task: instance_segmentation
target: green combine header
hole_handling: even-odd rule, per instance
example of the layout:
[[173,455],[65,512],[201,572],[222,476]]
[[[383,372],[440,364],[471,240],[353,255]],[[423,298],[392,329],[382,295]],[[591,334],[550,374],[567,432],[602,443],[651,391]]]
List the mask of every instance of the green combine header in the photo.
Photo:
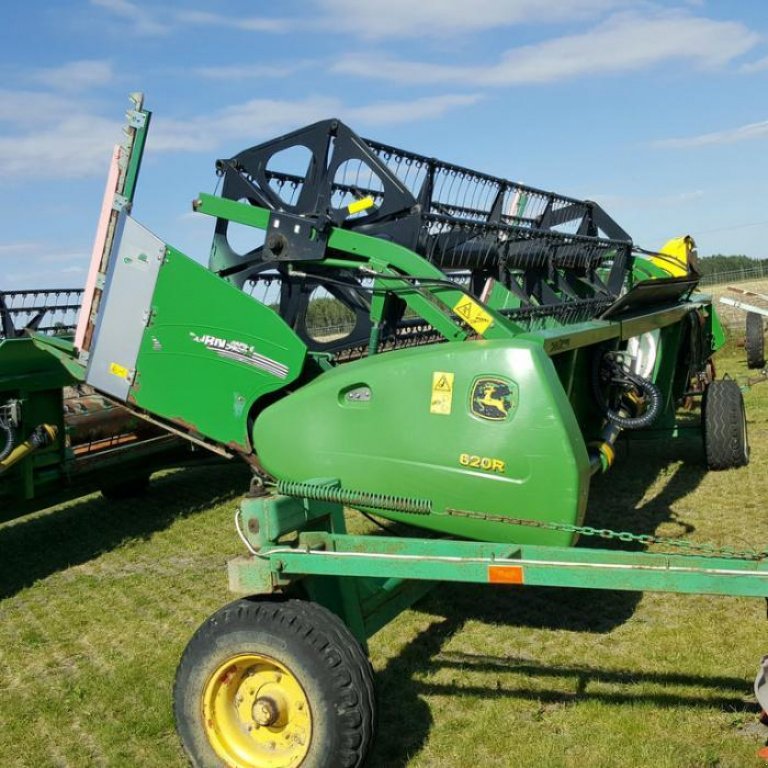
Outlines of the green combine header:
[[[724,336],[709,298],[697,292],[696,248],[690,237],[673,240],[659,253],[642,250],[599,205],[512,182],[362,138],[338,120],[326,120],[216,162],[222,192],[194,199],[194,210],[215,220],[209,267],[195,262],[120,211],[103,265],[104,283],[84,298],[92,310],[80,352],[89,387],[147,421],[219,454],[242,458],[253,468],[253,482],[237,513],[237,527],[248,554],[230,563],[230,586],[245,597],[215,613],[195,634],[180,664],[174,689],[177,724],[185,748],[194,765],[247,767],[356,766],[363,762],[375,730],[373,676],[364,652],[368,638],[440,580],[768,596],[768,567],[761,555],[667,555],[577,548],[577,537],[596,532],[583,524],[592,476],[610,470],[620,435],[677,436],[679,408],[700,406],[705,459],[713,470],[743,466],[749,459],[743,400],[735,381],[715,379],[712,358]],[[345,528],[344,507],[383,523],[387,535],[350,535]],[[607,537],[634,540],[630,510]]]

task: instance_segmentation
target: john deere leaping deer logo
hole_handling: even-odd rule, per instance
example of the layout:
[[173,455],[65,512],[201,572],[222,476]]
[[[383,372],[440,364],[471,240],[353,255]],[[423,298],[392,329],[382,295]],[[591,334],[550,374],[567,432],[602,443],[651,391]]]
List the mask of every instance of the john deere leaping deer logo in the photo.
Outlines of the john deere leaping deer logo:
[[481,418],[496,421],[503,421],[516,410],[518,401],[518,389],[516,383],[498,378],[483,377],[476,380],[472,386],[470,406],[472,412]]

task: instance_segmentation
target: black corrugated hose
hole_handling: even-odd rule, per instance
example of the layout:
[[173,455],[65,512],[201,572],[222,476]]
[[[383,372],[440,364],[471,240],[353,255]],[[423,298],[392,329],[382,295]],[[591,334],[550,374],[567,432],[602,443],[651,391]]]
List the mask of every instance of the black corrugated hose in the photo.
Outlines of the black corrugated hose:
[[[652,425],[656,420],[661,412],[663,397],[661,391],[654,382],[643,378],[628,370],[619,362],[615,359],[612,353],[595,355],[592,380],[594,397],[607,419],[612,423],[621,428],[630,430],[646,428]],[[633,389],[643,396],[645,408],[640,416],[634,417],[623,416],[610,407],[602,389],[606,386],[617,385],[622,386],[628,391]]]
[[0,451],[0,461],[6,459],[13,449],[15,438],[15,431],[10,422],[1,417],[0,418],[0,440],[2,440],[4,435],[4,442]]

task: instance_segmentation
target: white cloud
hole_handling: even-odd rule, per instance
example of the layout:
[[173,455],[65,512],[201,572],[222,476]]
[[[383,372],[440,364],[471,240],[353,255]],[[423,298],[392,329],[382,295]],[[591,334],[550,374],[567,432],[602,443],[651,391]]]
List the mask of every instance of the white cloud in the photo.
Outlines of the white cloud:
[[730,144],[746,141],[768,138],[768,120],[745,125],[740,127],[686,137],[664,139],[653,142],[653,146],[666,149],[691,148],[713,145]]
[[349,106],[334,98],[314,98],[298,101],[288,101],[257,99],[230,107],[208,116],[190,120],[154,119],[147,150],[157,152],[182,151],[210,151],[232,141],[245,141],[254,144],[291,129],[320,120],[335,117],[348,121],[353,128],[357,125],[376,125],[401,123],[438,117],[450,110],[472,105],[480,99],[476,94],[450,94],[396,102],[378,102],[362,106]]
[[254,16],[227,15],[204,11],[179,9],[169,5],[140,4],[129,0],[90,0],[91,5],[104,9],[123,20],[131,23],[133,33],[148,36],[169,34],[187,26],[221,27],[256,32],[287,32],[297,24],[292,19]]
[[768,70],[768,57],[764,57],[755,61],[746,63],[741,66],[740,70],[742,73],[749,74]]
[[169,26],[157,20],[156,15],[128,0],[90,0],[91,4],[104,9],[123,19],[132,23],[134,32],[143,35],[162,35],[169,32]]
[[244,17],[235,15],[227,16],[210,12],[189,10],[191,11],[178,11],[173,15],[176,21],[182,24],[227,27],[246,31],[267,32],[284,32],[289,30],[292,25],[292,21],[284,18],[277,18],[248,16]]
[[68,248],[54,243],[41,241],[0,244],[0,266],[3,272],[3,289],[27,289],[32,287],[69,288],[79,287],[83,284],[86,268],[89,262],[89,252],[85,249]]
[[353,124],[359,122],[368,125],[390,124],[405,123],[417,120],[436,118],[453,109],[472,105],[480,101],[481,97],[475,94],[449,94],[440,96],[419,98],[410,101],[394,102],[381,102],[359,107],[342,109],[339,113]]
[[[187,120],[166,118],[161,114],[154,116],[146,149],[151,153],[232,151],[232,143],[251,145],[317,120],[338,117],[356,126],[391,124],[435,118],[451,110],[469,106],[477,102],[480,97],[470,94],[450,94],[405,101],[377,102],[360,106],[350,106],[335,98],[313,98],[297,101],[257,99]],[[112,147],[122,139],[121,123],[85,111],[69,109],[61,114],[41,103],[35,104],[42,127],[35,130],[32,124],[22,126],[25,130],[14,135],[0,135],[0,179],[48,177],[54,172],[58,179],[102,176],[108,168]]]
[[287,77],[314,64],[306,61],[280,65],[243,65],[221,66],[210,66],[195,68],[194,73],[198,76],[206,79],[231,81],[269,78],[280,78]]
[[34,71],[30,76],[31,80],[59,91],[77,91],[107,84],[113,80],[113,70],[111,62],[103,60],[81,60],[64,64],[58,67],[45,68]]
[[154,118],[147,147],[149,152],[210,151],[233,139],[253,139],[253,143],[287,129],[335,114],[340,103],[333,99],[315,98],[295,102],[265,99],[257,99],[223,109],[211,114],[186,120],[167,118],[157,114]]
[[357,0],[315,0],[323,14],[331,17],[327,26],[353,32],[369,38],[396,36],[416,37],[450,35],[465,35],[469,32],[520,24],[556,23],[586,17],[629,4],[628,0],[530,0],[475,0],[469,5],[461,0],[389,0],[385,5]]
[[129,0],[89,0],[93,4],[131,23],[133,33],[148,35],[168,34],[189,26],[223,27],[247,32],[282,33],[301,31],[320,31],[324,34],[350,34],[368,39],[391,37],[440,37],[460,35],[506,26],[557,23],[585,19],[621,8],[646,5],[645,0],[550,0],[545,3],[540,0],[474,0],[470,9],[460,0],[389,0],[385,6],[359,0],[314,0],[315,9],[303,8],[296,16],[240,15],[193,9],[179,9],[170,4],[152,4]]
[[[28,289],[32,285],[51,289],[60,288],[78,288],[83,285],[85,277],[85,267],[72,266],[56,270],[47,269],[43,270],[30,269],[20,272],[10,272],[5,275],[6,287],[12,289]],[[86,258],[84,254],[80,254],[75,257],[82,259]]]
[[712,67],[721,66],[747,51],[758,42],[759,36],[738,22],[723,22],[676,13],[657,13],[647,17],[632,13],[621,13],[613,16],[588,32],[556,38],[539,43],[510,49],[495,64],[469,66],[436,64],[388,59],[369,54],[350,55],[339,60],[333,67],[334,72],[412,84],[458,83],[479,86],[507,86],[558,81],[579,76],[631,71],[674,60],[687,60],[699,65]]
[[[56,120],[59,116],[68,114],[73,111],[72,99],[67,96],[36,91],[0,89],[0,123],[5,123],[21,127],[28,127],[33,128],[42,124],[44,125]],[[82,108],[83,104],[78,104],[78,109]]]
[[38,242],[28,241],[24,242],[0,243],[0,258],[9,258],[15,256],[22,256],[41,249],[41,244]]
[[13,136],[0,136],[0,179],[31,177],[79,178],[105,174],[109,165],[112,147],[122,139],[121,123],[88,114],[74,114],[69,117],[67,113],[63,118],[39,130],[32,130]]

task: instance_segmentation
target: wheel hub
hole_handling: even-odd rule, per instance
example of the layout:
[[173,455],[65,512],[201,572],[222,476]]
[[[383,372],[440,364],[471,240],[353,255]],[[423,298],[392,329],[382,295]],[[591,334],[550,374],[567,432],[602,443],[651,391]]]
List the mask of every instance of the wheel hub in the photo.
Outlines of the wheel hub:
[[272,699],[268,697],[261,697],[256,700],[253,706],[252,716],[255,723],[261,726],[272,726],[278,718],[279,712],[277,703]]
[[243,654],[231,658],[215,670],[205,685],[202,703],[206,736],[214,750],[232,768],[298,768],[307,756],[312,730],[312,718],[306,694],[295,676],[279,661],[257,654]]

